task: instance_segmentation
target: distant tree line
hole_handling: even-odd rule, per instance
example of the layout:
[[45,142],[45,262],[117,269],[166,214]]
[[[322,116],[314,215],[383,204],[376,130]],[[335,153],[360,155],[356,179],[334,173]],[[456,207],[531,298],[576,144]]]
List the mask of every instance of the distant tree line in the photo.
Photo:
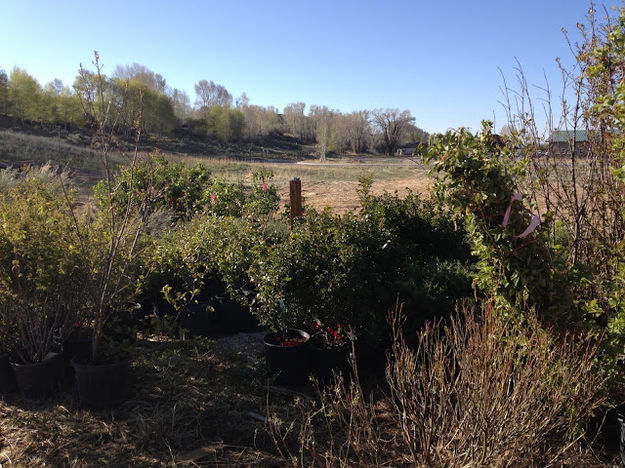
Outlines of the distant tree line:
[[[193,105],[186,91],[170,87],[163,76],[140,64],[135,63],[131,65],[117,66],[110,78],[81,70],[71,87],[56,79],[43,86],[23,69],[14,66],[9,75],[0,68],[0,114],[22,121],[31,121],[63,126],[69,130],[83,128],[98,120],[98,112],[105,112],[105,107],[112,106],[117,110],[113,129],[121,136],[130,136],[140,118],[145,132],[159,136],[166,136],[177,130],[191,131],[198,136],[225,143],[244,142],[262,143],[269,135],[288,135],[303,144],[315,144],[321,159],[329,153],[353,153],[382,152],[393,155],[401,145],[427,142],[427,133],[414,125],[415,120],[408,110],[390,109],[362,110],[344,114],[325,106],[311,105],[306,113],[306,104],[302,102],[288,104],[280,114],[278,108],[253,105],[245,93],[235,100],[224,86],[202,79],[195,84],[196,96]],[[97,89],[104,89],[100,96],[93,96]],[[102,80],[103,87],[98,87],[98,80]]]

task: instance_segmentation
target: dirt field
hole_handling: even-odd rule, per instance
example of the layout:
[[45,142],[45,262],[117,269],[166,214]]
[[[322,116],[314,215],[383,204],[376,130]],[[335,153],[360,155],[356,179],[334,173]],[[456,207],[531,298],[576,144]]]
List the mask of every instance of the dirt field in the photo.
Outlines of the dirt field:
[[251,174],[258,168],[263,167],[273,170],[275,183],[284,202],[288,201],[289,193],[289,181],[296,176],[301,179],[305,203],[319,209],[330,207],[335,211],[341,213],[357,208],[359,204],[357,191],[360,177],[368,172],[373,174],[373,193],[380,194],[386,192],[404,194],[409,190],[428,196],[432,182],[428,175],[428,169],[420,163],[406,159],[402,160],[385,158],[345,159],[323,163],[248,163],[230,160],[215,160],[195,158],[184,160],[188,163],[202,162],[208,166],[214,176],[223,178],[231,182],[239,182],[247,185],[251,184]]

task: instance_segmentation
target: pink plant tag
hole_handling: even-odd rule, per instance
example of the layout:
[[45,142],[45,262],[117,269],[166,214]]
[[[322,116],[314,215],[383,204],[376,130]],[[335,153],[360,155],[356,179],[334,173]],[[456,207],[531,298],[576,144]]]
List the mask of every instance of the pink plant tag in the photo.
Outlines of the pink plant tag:
[[502,224],[503,227],[506,227],[509,222],[509,219],[511,212],[512,205],[514,201],[521,201],[523,196],[519,193],[514,193],[511,198],[503,219]]
[[539,216],[535,214],[532,214],[529,226],[526,229],[523,233],[516,237],[520,238],[524,238],[526,237],[534,231],[540,223],[541,221]]

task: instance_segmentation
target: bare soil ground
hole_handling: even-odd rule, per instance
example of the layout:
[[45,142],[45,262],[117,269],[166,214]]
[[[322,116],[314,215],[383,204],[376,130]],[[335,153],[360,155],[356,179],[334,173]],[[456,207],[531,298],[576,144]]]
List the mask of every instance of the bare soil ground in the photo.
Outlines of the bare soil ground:
[[328,207],[336,212],[341,213],[358,208],[359,204],[357,191],[360,177],[364,174],[373,174],[372,192],[377,195],[386,192],[404,194],[409,190],[428,197],[433,182],[428,176],[428,168],[419,162],[407,159],[399,159],[383,157],[369,157],[367,158],[347,158],[329,161],[324,163],[315,162],[261,163],[230,160],[216,160],[200,158],[184,158],[187,163],[201,162],[207,165],[214,175],[232,182],[239,182],[245,185],[250,185],[253,171],[262,167],[272,170],[274,174],[273,182],[277,187],[283,201],[287,203],[289,194],[289,181],[295,177],[300,177],[302,184],[302,193],[306,204],[318,209]]

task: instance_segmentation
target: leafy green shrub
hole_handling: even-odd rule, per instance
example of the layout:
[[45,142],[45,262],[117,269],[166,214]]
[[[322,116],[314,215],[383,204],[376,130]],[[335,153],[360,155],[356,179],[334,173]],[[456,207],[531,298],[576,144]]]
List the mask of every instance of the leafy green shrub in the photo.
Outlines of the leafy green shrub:
[[[141,207],[146,213],[152,213],[158,210],[170,210],[173,214],[174,220],[183,219],[190,219],[194,213],[200,211],[206,206],[205,191],[210,183],[210,173],[206,167],[199,163],[191,168],[183,163],[171,163],[156,151],[145,160],[134,165],[122,167],[120,173],[113,179],[111,190],[113,206],[120,212],[124,212],[129,202],[131,206],[137,208]],[[94,195],[100,207],[106,209],[108,202],[108,189],[106,180],[102,180],[94,188]]]
[[283,241],[287,234],[286,225],[278,221],[260,222],[252,219],[229,216],[208,216],[200,214],[188,222],[178,224],[169,232],[158,239],[150,260],[151,270],[143,289],[142,298],[154,301],[165,297],[179,313],[185,306],[210,293],[207,289],[214,282],[223,283],[232,297],[247,305],[251,305],[250,291],[256,288],[249,275],[249,270],[256,257],[256,250],[263,248],[270,249]]
[[[386,258],[389,262],[384,271],[389,271],[392,278],[392,292],[400,297],[403,303],[409,329],[416,330],[427,320],[448,315],[454,308],[458,300],[472,296],[475,258],[472,256],[463,219],[456,215],[435,199],[425,199],[409,191],[405,197],[387,193],[379,196],[373,196],[369,193],[367,181],[361,180],[360,195],[362,207],[361,217],[378,219],[389,233],[390,242],[386,248]],[[387,308],[391,306],[393,297],[387,297]]]
[[270,183],[274,176],[273,171],[264,168],[253,171],[252,178],[252,188],[245,203],[244,211],[247,216],[258,217],[267,216],[276,212],[279,208],[279,204],[280,198],[277,192],[275,185]]
[[[315,317],[326,323],[335,323],[335,319],[343,319],[343,323],[357,327],[356,316],[362,321],[367,322],[367,311],[359,308],[365,297],[355,298],[353,294],[360,285],[356,283],[359,252],[351,240],[358,232],[357,219],[353,214],[342,217],[326,211],[319,213],[309,209],[304,224],[299,225],[284,242],[274,246],[259,246],[255,252],[256,260],[250,271],[252,279],[257,288],[260,308],[258,315],[260,322],[270,326],[276,331],[289,327],[307,327]],[[280,306],[280,299],[284,301],[285,307]]]
[[241,217],[243,214],[243,208],[246,197],[243,188],[239,185],[229,183],[222,179],[216,179],[207,187],[203,194],[200,204],[207,207],[207,211],[216,216],[224,216]]
[[26,362],[37,362],[43,359],[68,332],[70,324],[85,307],[83,284],[88,275],[80,248],[81,239],[76,234],[66,200],[58,194],[52,185],[43,182],[29,174],[9,189],[6,195],[0,195],[0,301],[3,320],[14,324],[19,332],[19,353]]
[[213,264],[219,278],[227,287],[231,295],[244,302],[247,301],[248,293],[257,289],[257,284],[251,274],[251,270],[257,262],[264,258],[266,252],[272,251],[282,245],[288,236],[288,228],[284,222],[271,220],[264,222],[247,218],[219,217],[207,221],[204,227],[208,230],[207,241],[213,253]]
[[213,263],[213,253],[205,235],[209,234],[204,224],[208,218],[204,216],[199,216],[188,222],[179,223],[168,232],[157,240],[151,255],[150,262],[151,270],[143,288],[141,296],[144,301],[156,303],[163,298],[170,303],[175,312],[174,320],[183,311],[186,306],[198,300],[202,293],[206,282],[216,275]]
[[280,199],[275,186],[270,182],[273,177],[273,171],[262,168],[252,172],[252,187],[247,193],[241,185],[229,183],[222,179],[216,179],[207,187],[199,204],[207,207],[207,211],[216,216],[223,216],[261,218],[269,216],[278,210]]
[[549,215],[533,231],[523,234],[533,221],[533,216],[522,200],[514,196],[519,190],[519,181],[524,167],[514,158],[513,145],[501,146],[493,136],[491,122],[484,122],[484,128],[481,133],[474,135],[464,129],[437,136],[430,146],[426,156],[427,161],[433,162],[433,172],[437,178],[436,189],[438,197],[456,213],[465,217],[472,247],[479,260],[477,278],[480,286],[512,309],[521,309],[527,305],[534,307],[542,318],[556,327],[571,328],[583,326],[581,310],[574,301],[574,289],[580,278],[579,272],[565,263],[566,251],[552,247],[548,237]]
[[[255,251],[256,260],[249,271],[258,291],[260,321],[276,329],[292,326],[307,327],[316,319],[328,324],[342,324],[345,328],[351,326],[359,336],[373,343],[386,334],[385,315],[399,294],[410,309],[410,325],[414,330],[433,315],[444,316],[453,311],[456,300],[471,295],[470,254],[461,230],[454,228],[453,217],[431,202],[421,200],[412,194],[405,198],[390,195],[371,197],[364,186],[362,211],[341,216],[324,211],[307,210],[306,217],[283,243]],[[285,308],[279,307],[282,298]]]

